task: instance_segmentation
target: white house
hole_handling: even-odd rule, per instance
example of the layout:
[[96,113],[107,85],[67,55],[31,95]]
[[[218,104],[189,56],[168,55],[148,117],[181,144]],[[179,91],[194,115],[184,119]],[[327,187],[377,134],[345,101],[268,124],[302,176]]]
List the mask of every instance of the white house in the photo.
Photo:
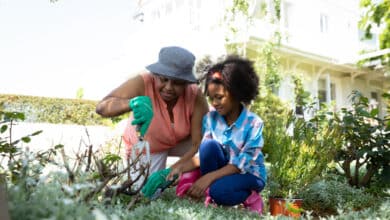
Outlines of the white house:
[[[374,51],[379,49],[377,35],[371,40],[361,40],[363,32],[358,28],[359,14],[359,0],[282,0],[280,7],[280,21],[272,24],[270,17],[274,13],[273,0],[248,0],[250,15],[254,17],[253,24],[249,29],[243,24],[237,39],[246,42],[248,57],[256,56],[260,49],[263,42],[268,40],[270,36],[275,30],[279,30],[282,35],[281,45],[276,51],[281,57],[281,62],[284,70],[303,74],[305,79],[304,86],[319,102],[334,103],[337,109],[348,106],[348,96],[353,90],[357,89],[370,99],[371,104],[379,106],[382,116],[386,110],[386,105],[381,97],[382,92],[390,92],[390,77],[383,68],[359,68],[356,64],[360,59],[382,53],[388,53],[388,50],[378,51],[368,54],[358,55],[363,49]],[[216,0],[212,1],[198,0],[153,0],[145,1],[139,0],[138,9],[134,17],[144,24],[153,28],[156,39],[168,42],[180,42],[196,53],[198,58],[206,53],[217,56],[224,52],[224,37],[226,33],[222,27],[226,8],[231,6],[231,0]],[[287,76],[277,94],[283,99],[292,100],[293,89]],[[264,8],[269,11],[268,15],[263,15]]]

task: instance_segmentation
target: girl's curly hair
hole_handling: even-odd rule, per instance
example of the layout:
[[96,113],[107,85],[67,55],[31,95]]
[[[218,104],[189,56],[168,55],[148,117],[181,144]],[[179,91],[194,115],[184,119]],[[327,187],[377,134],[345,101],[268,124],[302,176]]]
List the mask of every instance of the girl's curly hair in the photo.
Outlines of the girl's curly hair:
[[206,80],[204,93],[207,94],[207,88],[210,83],[222,84],[228,91],[234,99],[245,104],[250,104],[251,101],[254,100],[259,93],[259,78],[255,71],[253,66],[253,62],[247,59],[241,58],[235,55],[230,55],[223,61],[211,66],[206,74],[205,78]]

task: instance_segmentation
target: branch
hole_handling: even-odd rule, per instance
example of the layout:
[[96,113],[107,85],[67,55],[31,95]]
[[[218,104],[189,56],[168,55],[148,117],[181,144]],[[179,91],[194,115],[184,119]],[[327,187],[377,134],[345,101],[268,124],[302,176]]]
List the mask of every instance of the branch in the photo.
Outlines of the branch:
[[129,203],[127,207],[127,210],[131,210],[132,207],[139,201],[140,201],[140,194],[136,194]]
[[347,159],[342,163],[342,167],[345,173],[346,178],[347,176],[348,182],[351,184],[349,185],[353,185],[353,182],[350,169],[351,160]]
[[367,168],[367,172],[366,173],[363,177],[361,182],[361,186],[366,187],[367,187],[372,177],[375,173],[375,171],[378,169],[374,166],[369,166],[371,167]]
[[70,170],[67,157],[65,154],[64,148],[61,148],[60,152],[63,159],[64,165],[65,168],[68,174],[69,179],[70,183],[74,183],[75,177],[74,173]]
[[88,146],[87,163],[86,170],[84,171],[88,172],[90,168],[92,155],[92,145],[90,145]]

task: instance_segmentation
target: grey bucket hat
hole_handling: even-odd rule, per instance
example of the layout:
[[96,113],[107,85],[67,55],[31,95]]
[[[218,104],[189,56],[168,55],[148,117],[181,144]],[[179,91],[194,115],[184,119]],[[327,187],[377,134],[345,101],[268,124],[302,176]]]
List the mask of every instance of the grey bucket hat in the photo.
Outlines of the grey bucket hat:
[[146,66],[146,69],[153,73],[175,79],[184,80],[191,83],[196,83],[197,81],[193,73],[193,69],[195,60],[195,56],[189,51],[183,48],[175,46],[171,46],[169,47],[165,47],[161,49],[159,53],[158,62],[154,63],[150,65]]

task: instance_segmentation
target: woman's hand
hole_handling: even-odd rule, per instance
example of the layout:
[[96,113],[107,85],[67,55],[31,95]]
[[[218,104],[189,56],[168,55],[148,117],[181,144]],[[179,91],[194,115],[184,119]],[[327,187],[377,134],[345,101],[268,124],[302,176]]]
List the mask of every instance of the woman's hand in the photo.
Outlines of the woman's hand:
[[179,178],[178,178],[182,173],[181,165],[179,164],[175,164],[175,165],[171,167],[171,171],[168,175],[166,179],[166,180],[170,181],[175,180],[175,182],[171,185],[177,185]]
[[141,136],[144,136],[150,124],[153,117],[153,111],[151,99],[147,96],[138,96],[136,97],[131,99],[129,103],[129,105],[133,112],[134,119],[131,124],[134,125],[138,125],[140,126],[140,130]]

